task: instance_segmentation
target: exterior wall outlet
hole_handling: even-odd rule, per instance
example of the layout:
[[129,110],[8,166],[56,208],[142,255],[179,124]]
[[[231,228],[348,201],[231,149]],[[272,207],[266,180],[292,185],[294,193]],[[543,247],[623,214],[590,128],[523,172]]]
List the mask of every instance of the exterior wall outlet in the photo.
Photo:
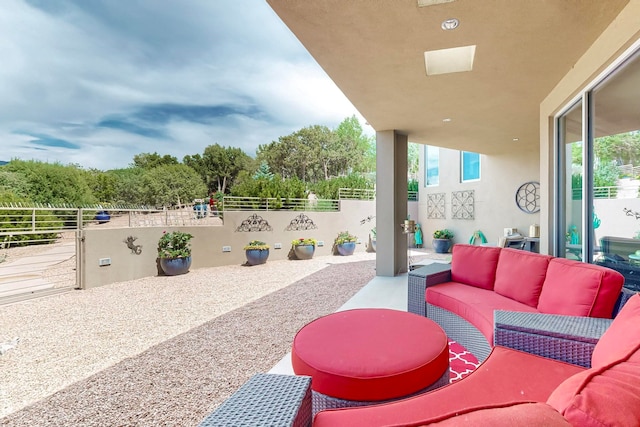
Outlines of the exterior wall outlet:
[[317,244],[318,247],[320,247],[324,246],[324,241],[318,241]]
[[222,249],[223,252],[231,252],[231,246],[223,246]]
[[99,266],[107,266],[111,265],[111,258],[100,258],[99,261]]
[[274,249],[282,249],[282,243],[274,243]]

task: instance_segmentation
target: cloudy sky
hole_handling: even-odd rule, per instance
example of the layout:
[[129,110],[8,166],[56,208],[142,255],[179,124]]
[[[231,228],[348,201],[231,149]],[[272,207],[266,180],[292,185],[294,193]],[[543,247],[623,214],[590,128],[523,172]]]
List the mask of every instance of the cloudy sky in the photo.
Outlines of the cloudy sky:
[[372,133],[355,109],[263,0],[2,0],[0,18],[0,160],[20,159],[79,164],[87,168],[109,169],[129,166],[135,154],[146,152],[173,155],[181,161],[184,155],[201,153],[210,144],[239,147],[253,157],[258,144],[268,143],[303,127],[316,124],[334,127],[346,117],[356,114],[367,131]]

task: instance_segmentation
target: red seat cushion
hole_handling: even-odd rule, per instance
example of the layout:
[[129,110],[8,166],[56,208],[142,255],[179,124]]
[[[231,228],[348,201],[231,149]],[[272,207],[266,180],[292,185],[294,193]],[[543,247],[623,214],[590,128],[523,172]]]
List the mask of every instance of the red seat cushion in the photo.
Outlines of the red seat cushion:
[[497,266],[494,290],[499,294],[528,305],[532,307],[537,307],[539,298],[546,275],[549,262],[552,258],[551,256],[538,254],[520,250],[506,248],[501,250]]
[[570,423],[552,407],[543,403],[521,403],[505,406],[499,406],[479,409],[471,408],[466,412],[450,414],[447,414],[440,420],[421,425],[437,426],[441,427],[466,426],[481,426],[502,427],[525,426],[566,427],[571,427]]
[[497,264],[501,249],[498,247],[477,246],[465,244],[455,244],[452,250],[451,273],[451,280],[457,282],[465,283],[469,285],[485,289],[493,289],[494,285]]
[[493,291],[470,286],[461,283],[447,282],[426,288],[426,301],[460,316],[477,328],[487,339],[488,343],[493,344],[494,321],[494,310],[504,310],[528,312],[538,312],[535,308],[501,295]]
[[612,312],[624,282],[624,278],[619,272],[603,267],[561,258],[553,258],[549,263],[546,276],[539,299],[538,310],[543,313],[594,317],[611,318]]
[[413,397],[394,402],[364,407],[324,411],[317,414],[314,420],[314,427],[336,427],[421,425],[437,419],[443,415],[473,408],[493,407],[499,405],[529,402],[545,402],[556,387],[567,378],[586,369],[577,366],[502,347],[496,345],[485,362],[466,378],[436,390]]
[[385,309],[356,309],[331,314],[317,319],[303,327],[294,338],[292,353],[292,363],[295,374],[312,376],[312,389],[326,395],[346,400],[373,401],[392,399],[412,394],[429,386],[438,380],[448,369],[448,341],[445,333],[436,323],[422,316],[407,312]]

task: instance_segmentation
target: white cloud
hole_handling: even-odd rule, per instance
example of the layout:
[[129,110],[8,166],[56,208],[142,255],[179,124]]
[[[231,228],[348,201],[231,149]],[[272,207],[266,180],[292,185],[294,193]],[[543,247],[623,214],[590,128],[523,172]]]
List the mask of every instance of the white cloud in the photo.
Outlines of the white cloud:
[[[4,148],[0,160],[18,158],[79,164],[102,169],[126,167],[137,153],[150,152],[175,155],[180,161],[184,155],[201,153],[207,145],[215,143],[236,146],[253,156],[257,147],[309,125],[319,124],[333,127],[356,111],[263,0],[183,0],[179,2],[163,2],[160,8],[156,0],[107,1],[63,0],[3,0],[0,16],[0,100],[0,139]],[[253,113],[245,116],[231,115],[191,122],[184,116],[163,122],[145,121],[144,127],[166,137],[150,138],[126,131],[96,126],[103,120],[116,117],[138,123],[134,114],[159,105],[245,108]],[[32,144],[33,138],[16,132],[42,135],[80,145],[78,150]]]

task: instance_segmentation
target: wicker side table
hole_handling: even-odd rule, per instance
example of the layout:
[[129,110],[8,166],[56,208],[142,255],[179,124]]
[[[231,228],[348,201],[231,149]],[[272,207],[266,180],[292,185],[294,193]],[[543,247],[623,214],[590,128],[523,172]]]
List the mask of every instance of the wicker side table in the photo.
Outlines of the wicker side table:
[[596,344],[611,323],[611,319],[518,312],[495,310],[494,315],[494,344],[504,346],[549,358],[589,368],[591,367],[591,356]]
[[244,384],[227,400],[200,423],[198,427],[236,427],[243,426],[306,427],[311,426],[311,377],[273,374],[256,374]]
[[433,285],[449,281],[451,276],[450,272],[451,264],[435,263],[408,272],[408,311],[422,316],[426,316],[425,301],[425,296],[426,288]]

